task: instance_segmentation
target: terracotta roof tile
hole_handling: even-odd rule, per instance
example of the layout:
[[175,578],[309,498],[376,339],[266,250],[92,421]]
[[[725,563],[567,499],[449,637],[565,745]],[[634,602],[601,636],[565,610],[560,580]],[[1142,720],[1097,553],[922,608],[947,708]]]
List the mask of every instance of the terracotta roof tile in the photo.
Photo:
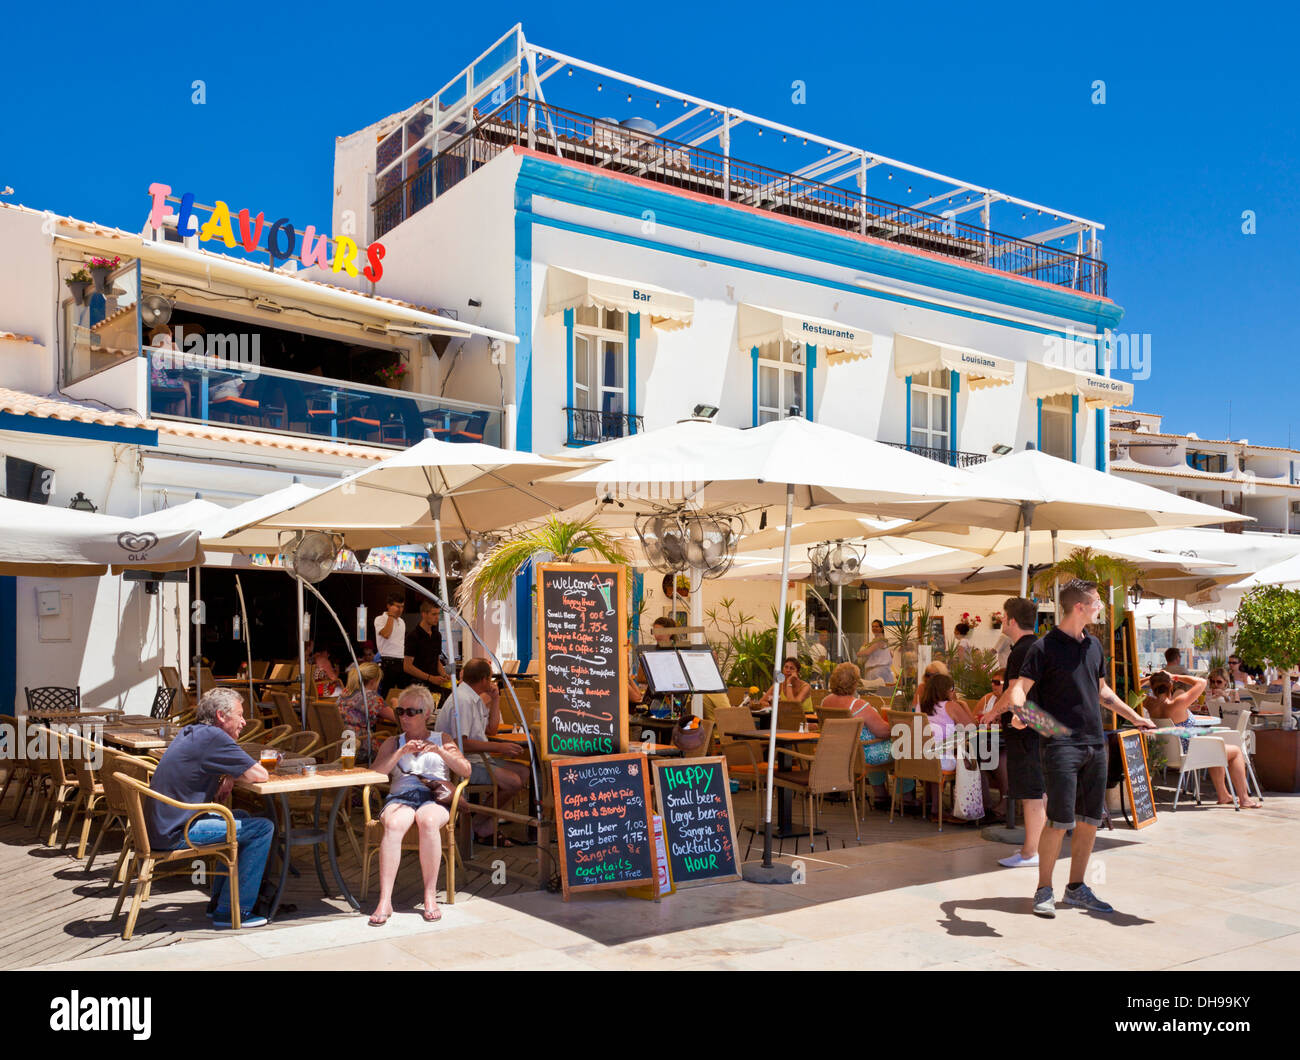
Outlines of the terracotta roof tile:
[[28,335],[5,331],[0,331],[0,340],[6,340],[31,343],[39,345],[34,337]]
[[65,400],[39,396],[0,387],[0,411],[36,417],[158,431],[162,435],[228,443],[365,460],[378,460],[393,455],[393,450],[234,428],[163,419],[153,420],[131,413],[99,408]]
[[1108,469],[1117,472],[1197,479],[1210,484],[1217,483],[1225,487],[1241,487],[1252,481],[1257,485],[1276,487],[1300,489],[1300,484],[1281,482],[1268,478],[1258,478],[1253,479],[1225,477],[1211,473],[1199,472],[1189,467],[1182,470],[1166,470],[1137,465],[1127,465],[1113,460]]

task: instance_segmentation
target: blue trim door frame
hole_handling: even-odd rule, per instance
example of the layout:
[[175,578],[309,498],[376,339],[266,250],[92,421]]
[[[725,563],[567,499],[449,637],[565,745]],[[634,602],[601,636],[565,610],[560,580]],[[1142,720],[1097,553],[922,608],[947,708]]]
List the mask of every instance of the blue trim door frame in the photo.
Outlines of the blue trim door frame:
[[950,447],[950,466],[957,466],[958,439],[957,424],[957,410],[960,385],[960,373],[949,370],[950,388],[950,404],[949,425]]
[[17,577],[4,575],[0,580],[0,712],[7,713],[15,712],[16,690],[16,666],[18,629],[17,618]]
[[1078,443],[1077,432],[1079,408],[1079,395],[1073,394],[1071,401],[1071,458],[1072,462],[1078,462]]
[[752,404],[751,427],[758,427],[758,370],[759,348],[755,345],[751,350],[752,372]]
[[817,361],[817,347],[813,344],[807,344],[805,348],[807,352],[805,368],[805,418],[811,422],[814,418],[814,378]]
[[628,405],[627,410],[628,418],[628,434],[636,433],[635,418],[637,411],[637,346],[640,333],[641,313],[634,313],[627,316],[627,387]]
[[1040,451],[1042,450],[1042,421],[1043,399],[1038,397],[1037,404],[1036,448]]
[[905,399],[905,437],[904,442],[906,446],[911,446],[912,416],[912,376],[908,375],[905,379],[906,398]]
[[1096,414],[1096,470],[1105,471],[1107,466],[1108,456],[1105,433],[1107,409],[1097,409]]

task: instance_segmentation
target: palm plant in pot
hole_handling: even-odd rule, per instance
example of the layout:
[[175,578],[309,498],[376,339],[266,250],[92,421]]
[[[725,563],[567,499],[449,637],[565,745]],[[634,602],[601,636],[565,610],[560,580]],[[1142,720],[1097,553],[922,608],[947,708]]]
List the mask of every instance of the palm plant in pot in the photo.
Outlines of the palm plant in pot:
[[631,561],[613,534],[588,522],[568,522],[552,516],[540,525],[511,537],[484,554],[462,580],[457,596],[459,606],[463,613],[475,615],[481,600],[501,600],[507,597],[518,575],[527,570],[534,561],[564,563],[572,563],[584,552],[606,563],[627,565]]
[[72,295],[74,303],[78,307],[86,305],[88,298],[87,292],[92,282],[91,274],[84,267],[76,270],[65,281]]
[[1072,580],[1090,581],[1096,584],[1105,606],[1103,628],[1098,631],[1110,667],[1109,680],[1113,685],[1115,681],[1114,650],[1114,601],[1117,597],[1123,601],[1129,587],[1141,579],[1145,572],[1129,561],[1095,552],[1092,548],[1083,547],[1075,549],[1065,558],[1039,573],[1035,578],[1035,587],[1039,594],[1046,596],[1054,593],[1056,584],[1063,585]]

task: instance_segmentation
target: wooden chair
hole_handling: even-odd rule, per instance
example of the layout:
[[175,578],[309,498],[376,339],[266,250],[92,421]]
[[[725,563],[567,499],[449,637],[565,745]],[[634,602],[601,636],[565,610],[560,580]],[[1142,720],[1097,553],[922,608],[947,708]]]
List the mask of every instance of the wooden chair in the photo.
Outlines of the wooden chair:
[[[446,874],[446,900],[449,905],[455,905],[455,884],[456,864],[460,857],[455,838],[458,815],[468,780],[460,779],[456,786],[449,809],[449,820],[442,830],[442,861]],[[363,834],[360,900],[367,899],[372,865],[383,837],[384,825],[377,815],[373,814],[371,805],[372,787],[368,785],[362,791],[362,801],[364,825]],[[403,838],[401,846],[402,851],[419,851],[418,829],[413,823]]]
[[298,731],[302,729],[302,721],[293,707],[290,697],[287,693],[273,691],[267,693],[263,699],[263,705],[269,708],[272,723],[288,725],[292,731]]
[[264,722],[260,719],[251,719],[246,722],[237,739],[237,743],[247,743],[259,736],[265,727]]
[[728,699],[732,706],[740,706],[749,694],[748,688],[742,687],[729,686],[727,690]]
[[[943,786],[948,783],[955,783],[955,770],[943,770],[941,757],[934,746],[928,717],[921,712],[888,710],[885,715],[894,733],[901,724],[907,730],[901,741],[895,741],[890,817],[891,824],[898,799],[900,782],[906,778],[916,781],[924,812],[926,812],[926,793],[924,785],[933,783],[938,785],[938,830],[942,832]],[[931,743],[931,753],[927,756],[924,751],[927,742]]]
[[806,770],[777,770],[774,776],[774,785],[802,793],[807,796],[810,852],[813,848],[818,809],[821,797],[831,792],[849,792],[857,838],[861,840],[856,787],[856,766],[862,759],[860,736],[862,722],[856,719],[828,719],[813,756],[791,751],[784,753],[809,764]]
[[90,851],[86,864],[86,872],[90,873],[106,834],[115,824],[123,829],[123,845],[110,882],[122,883],[124,879],[122,873],[131,848],[131,827],[126,799],[114,776],[115,773],[123,773],[147,784],[152,776],[157,763],[149,759],[129,755],[112,748],[103,748],[104,760],[100,773],[106,807],[104,818],[94,844]]
[[37,780],[35,770],[30,760],[17,754],[18,734],[17,718],[12,715],[0,715],[0,729],[4,729],[4,738],[8,745],[16,750],[13,756],[5,760],[0,760],[5,769],[4,785],[0,790],[0,806],[15,780],[20,781],[18,796],[12,817],[16,818],[27,795],[35,787]]
[[826,719],[843,719],[851,717],[851,711],[847,708],[829,708],[818,705],[815,712],[817,720],[819,731],[823,731]]
[[194,697],[181,678],[179,671],[176,667],[162,666],[159,670],[159,674],[164,686],[175,690],[175,699],[177,710],[183,711],[191,709],[195,706]]
[[46,782],[43,790],[39,791],[30,806],[25,823],[30,826],[36,818],[38,832],[42,831],[48,818],[51,827],[44,845],[52,846],[57,838],[58,827],[73,795],[79,790],[79,786],[68,765],[69,752],[68,734],[51,731],[46,737],[47,755],[36,767],[38,785],[41,779]]
[[516,659],[503,660],[503,672],[507,675],[513,675],[517,673],[519,668],[519,661]]
[[537,658],[532,658],[528,663],[524,671],[524,676],[529,677],[536,677],[538,674],[538,668],[539,662]]
[[82,811],[82,825],[79,843],[75,856],[78,861],[84,858],[92,822],[96,817],[105,817],[106,811],[104,787],[93,764],[94,760],[103,761],[104,747],[71,731],[68,735],[69,764],[78,784],[78,794],[70,811],[61,849],[66,849],[78,811]]
[[802,704],[789,701],[780,701],[777,707],[777,726],[778,730],[798,731],[805,722],[805,713]]
[[[135,881],[135,891],[122,938],[128,941],[132,936],[141,906],[147,898],[158,866],[175,867],[156,875],[190,874],[196,858],[213,858],[224,864],[230,890],[230,907],[233,929],[240,929],[240,900],[238,890],[237,845],[235,819],[230,809],[219,803],[187,804],[155,792],[146,784],[122,771],[113,774],[126,805],[131,828],[132,847],[128,861],[125,878],[113,914],[113,920],[119,915],[132,882]],[[192,813],[185,827],[185,845],[176,850],[154,851],[151,846],[145,817],[144,802],[145,798]],[[189,842],[188,831],[195,818],[212,813],[224,819],[227,837],[223,842],[195,846]]]
[[292,735],[293,731],[289,725],[281,724],[273,727],[264,729],[258,736],[258,744],[269,747],[278,747],[281,741]]
[[320,735],[325,747],[341,746],[345,727],[343,723],[338,705],[334,700],[314,699],[308,703],[308,720],[311,729]]

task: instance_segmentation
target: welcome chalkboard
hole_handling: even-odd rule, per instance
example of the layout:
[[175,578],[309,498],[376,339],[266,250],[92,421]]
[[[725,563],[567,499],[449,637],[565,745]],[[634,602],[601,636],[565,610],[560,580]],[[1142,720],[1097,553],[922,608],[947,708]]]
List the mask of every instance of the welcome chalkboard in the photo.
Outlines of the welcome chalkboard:
[[627,709],[625,568],[619,565],[545,565],[538,565],[540,666],[539,699],[543,731],[542,757],[606,755],[627,751]]
[[558,831],[561,882],[565,901],[571,892],[626,887],[658,881],[651,832],[650,788],[646,757],[637,753],[591,758],[571,758],[552,761],[552,787]]
[[1129,805],[1133,808],[1132,826],[1139,829],[1155,822],[1156,814],[1146,758],[1145,740],[1140,730],[1128,729],[1118,733]]
[[726,761],[721,757],[705,757],[674,761],[653,762],[655,786],[659,810],[662,815],[673,881],[678,888],[699,884],[740,878],[736,857],[736,838]]

